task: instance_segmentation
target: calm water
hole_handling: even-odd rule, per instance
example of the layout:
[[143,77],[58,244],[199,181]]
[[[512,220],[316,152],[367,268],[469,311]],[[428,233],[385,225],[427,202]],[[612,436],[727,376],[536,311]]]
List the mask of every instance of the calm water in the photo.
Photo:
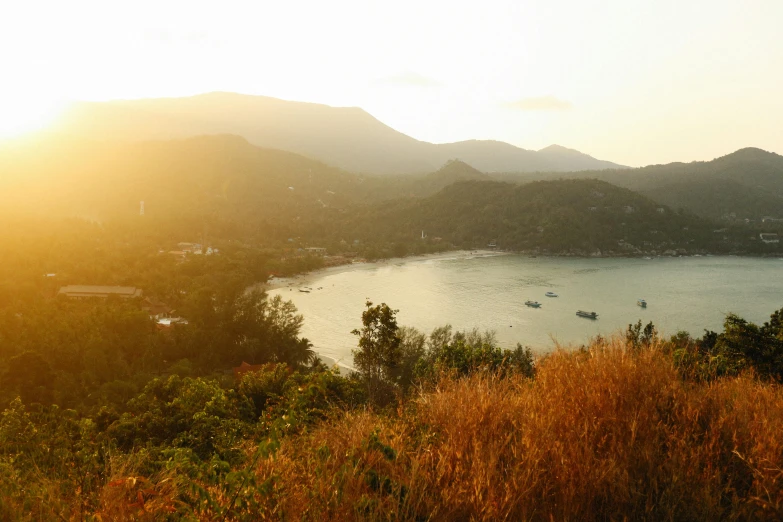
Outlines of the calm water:
[[[513,346],[517,341],[543,352],[554,347],[553,338],[562,344],[583,343],[596,334],[608,335],[625,329],[629,323],[653,321],[661,332],[669,335],[683,329],[700,336],[704,328],[720,330],[725,314],[732,312],[756,323],[764,322],[774,310],[783,307],[783,260],[733,257],[701,257],[634,259],[533,258],[513,255],[476,257],[462,255],[449,258],[403,261],[382,265],[358,265],[347,270],[322,272],[292,286],[271,291],[293,301],[305,319],[303,334],[311,340],[319,353],[349,365],[356,342],[350,331],[361,326],[360,320],[366,298],[399,309],[399,323],[416,327],[427,332],[448,322],[458,329],[473,328],[495,330],[502,345]],[[595,321],[574,316],[577,309],[599,312],[599,319]],[[534,309],[523,305],[526,299],[541,301],[542,308]],[[638,298],[647,299],[648,307],[644,310],[636,305]],[[311,293],[298,292],[301,286],[313,287]],[[555,291],[559,298],[544,297],[546,291]]]

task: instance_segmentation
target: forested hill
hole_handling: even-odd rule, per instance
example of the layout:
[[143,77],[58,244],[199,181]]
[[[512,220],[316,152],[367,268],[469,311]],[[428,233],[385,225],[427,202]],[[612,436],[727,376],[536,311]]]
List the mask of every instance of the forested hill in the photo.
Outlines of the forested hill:
[[715,218],[758,219],[768,216],[783,218],[783,156],[755,148],[746,148],[708,162],[654,166],[635,173],[626,183],[621,177],[605,176],[608,181],[620,184],[644,193],[655,199],[677,207],[687,208],[702,215]]
[[230,134],[242,136],[255,145],[298,153],[353,172],[379,175],[425,173],[434,171],[449,159],[460,159],[483,171],[558,171],[611,168],[620,168],[616,164],[561,147],[553,147],[538,151],[523,149],[504,142],[485,140],[469,140],[445,144],[436,144],[414,139],[386,125],[362,109],[355,107],[333,107],[320,104],[289,101],[269,97],[220,92],[214,92],[190,97],[81,103],[73,104],[57,122],[58,131],[90,139],[109,140],[156,140],[179,139],[201,135]]
[[449,160],[437,170],[428,174],[397,176],[364,176],[344,171],[294,153],[254,146],[241,137],[230,135],[204,136],[180,140],[116,143],[111,144],[59,135],[52,135],[35,142],[0,149],[0,188],[0,201],[6,209],[17,207],[99,220],[137,217],[143,200],[147,219],[168,219],[206,215],[229,217],[293,217],[313,214],[322,209],[372,203],[396,198],[429,196],[457,181],[491,179],[488,175],[459,160]]
[[538,179],[575,178],[597,178],[641,193],[659,202],[675,208],[684,208],[703,216],[716,219],[758,220],[766,216],[783,218],[783,156],[756,148],[745,148],[711,161],[657,165],[636,169],[589,171],[566,173],[559,172],[528,174],[521,173],[498,175],[499,179],[522,182]]
[[339,224],[339,228],[352,231],[364,241],[382,238],[387,241],[403,242],[407,238],[420,236],[422,229],[428,237],[425,241],[442,240],[466,248],[483,248],[490,244],[506,249],[585,255],[603,253],[628,254],[681,249],[692,253],[702,250],[718,251],[739,248],[742,241],[740,235],[731,237],[713,232],[714,226],[709,222],[689,214],[676,212],[632,191],[597,180],[558,180],[534,182],[522,185],[491,181],[471,181],[456,183],[427,198],[392,201],[380,206],[365,207]]
[[279,245],[292,238],[338,251],[359,240],[358,254],[372,257],[420,251],[421,230],[431,238],[441,237],[439,246],[483,247],[493,242],[503,249],[539,249],[555,253],[591,254],[598,251],[622,254],[671,250],[727,252],[757,251],[748,240],[753,233],[739,224],[720,236],[711,230],[723,228],[664,206],[634,192],[595,180],[549,181],[519,185],[499,182],[456,159],[431,174],[393,177],[359,176],[289,152],[259,148],[236,136],[210,136],[182,140],[113,144],[54,138],[26,147],[0,151],[0,166],[4,174],[4,189],[0,194],[3,212],[37,209],[40,214],[81,217],[100,222],[108,220],[140,223],[140,201],[144,201],[144,222],[157,234],[189,234]]
[[30,146],[0,152],[0,167],[4,171],[5,206],[40,207],[49,212],[58,211],[71,215],[94,216],[98,219],[138,216],[140,201],[144,201],[146,217],[150,219],[219,212],[245,214],[254,210],[269,214],[279,211],[295,212],[298,206],[340,206],[366,196],[360,177],[292,153],[254,147],[238,136],[212,136],[179,140],[108,144],[88,141],[70,140],[58,136]]

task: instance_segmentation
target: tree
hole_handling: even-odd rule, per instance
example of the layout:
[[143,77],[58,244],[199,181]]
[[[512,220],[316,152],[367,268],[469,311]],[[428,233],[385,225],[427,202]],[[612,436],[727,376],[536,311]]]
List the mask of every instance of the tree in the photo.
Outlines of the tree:
[[747,367],[752,367],[762,376],[783,380],[783,341],[779,336],[780,310],[771,315],[771,321],[760,327],[733,314],[727,315],[724,324],[724,332],[719,335],[714,350],[728,360],[730,373],[735,373]]
[[372,302],[366,301],[366,309],[362,314],[363,327],[352,331],[359,339],[358,343],[359,349],[353,350],[354,362],[359,374],[366,384],[370,400],[377,404],[387,404],[393,395],[395,384],[394,380],[401,361],[401,355],[399,329],[395,316],[398,311],[390,308],[384,303],[374,306]]
[[637,350],[643,347],[648,347],[658,340],[657,331],[651,321],[642,330],[642,323],[640,319],[635,325],[629,324],[626,333],[626,339],[631,348]]
[[26,351],[9,359],[7,373],[4,380],[8,387],[17,391],[25,403],[51,403],[54,374],[48,361],[40,353],[33,351]]
[[415,371],[419,361],[423,358],[427,351],[426,346],[427,336],[416,329],[412,327],[402,326],[399,331],[400,343],[400,364],[396,370],[395,375],[397,384],[401,387],[404,393],[415,381]]

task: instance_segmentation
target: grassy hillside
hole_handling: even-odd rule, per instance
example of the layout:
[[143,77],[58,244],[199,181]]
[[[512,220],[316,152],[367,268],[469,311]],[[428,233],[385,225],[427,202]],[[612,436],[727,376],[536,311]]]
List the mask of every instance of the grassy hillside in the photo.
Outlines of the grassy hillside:
[[308,433],[283,443],[277,456],[263,460],[256,470],[258,481],[275,477],[276,498],[261,500],[267,510],[279,509],[295,518],[316,517],[327,520],[368,519],[429,520],[678,520],[775,519],[783,514],[783,477],[779,431],[783,429],[783,396],[779,387],[755,382],[748,377],[692,386],[681,381],[669,359],[657,349],[633,356],[624,345],[593,345],[587,353],[557,353],[541,361],[534,380],[476,375],[467,379],[444,379],[434,392],[422,394],[397,417],[360,412],[340,416]]
[[0,428],[0,517],[7,520],[95,517],[114,520],[489,520],[779,520],[783,513],[783,393],[780,386],[746,375],[703,381],[686,379],[673,361],[668,342],[637,349],[618,341],[598,341],[582,351],[555,353],[538,361],[534,378],[477,369],[463,377],[446,374],[394,408],[382,410],[349,405],[349,381],[332,375],[305,375],[270,366],[237,382],[172,377],[155,381],[131,401],[122,415],[107,409],[92,417],[14,402],[4,411]]

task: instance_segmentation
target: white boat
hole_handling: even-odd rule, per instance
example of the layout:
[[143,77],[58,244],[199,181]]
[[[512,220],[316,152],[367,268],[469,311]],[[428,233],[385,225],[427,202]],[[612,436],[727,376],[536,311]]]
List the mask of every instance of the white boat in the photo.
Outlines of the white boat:
[[548,297],[558,297],[558,294],[557,294],[553,292],[549,291],[548,293],[547,291],[545,295]]
[[637,301],[637,305],[643,308],[647,308],[647,304],[645,300],[644,299],[640,299]]
[[577,316],[595,320],[596,318],[597,320],[598,314],[595,312],[590,312],[579,310],[576,313]]
[[528,300],[529,301],[525,301],[525,305],[529,306],[530,307],[538,308],[541,307],[541,303],[540,303],[536,301],[532,301]]

